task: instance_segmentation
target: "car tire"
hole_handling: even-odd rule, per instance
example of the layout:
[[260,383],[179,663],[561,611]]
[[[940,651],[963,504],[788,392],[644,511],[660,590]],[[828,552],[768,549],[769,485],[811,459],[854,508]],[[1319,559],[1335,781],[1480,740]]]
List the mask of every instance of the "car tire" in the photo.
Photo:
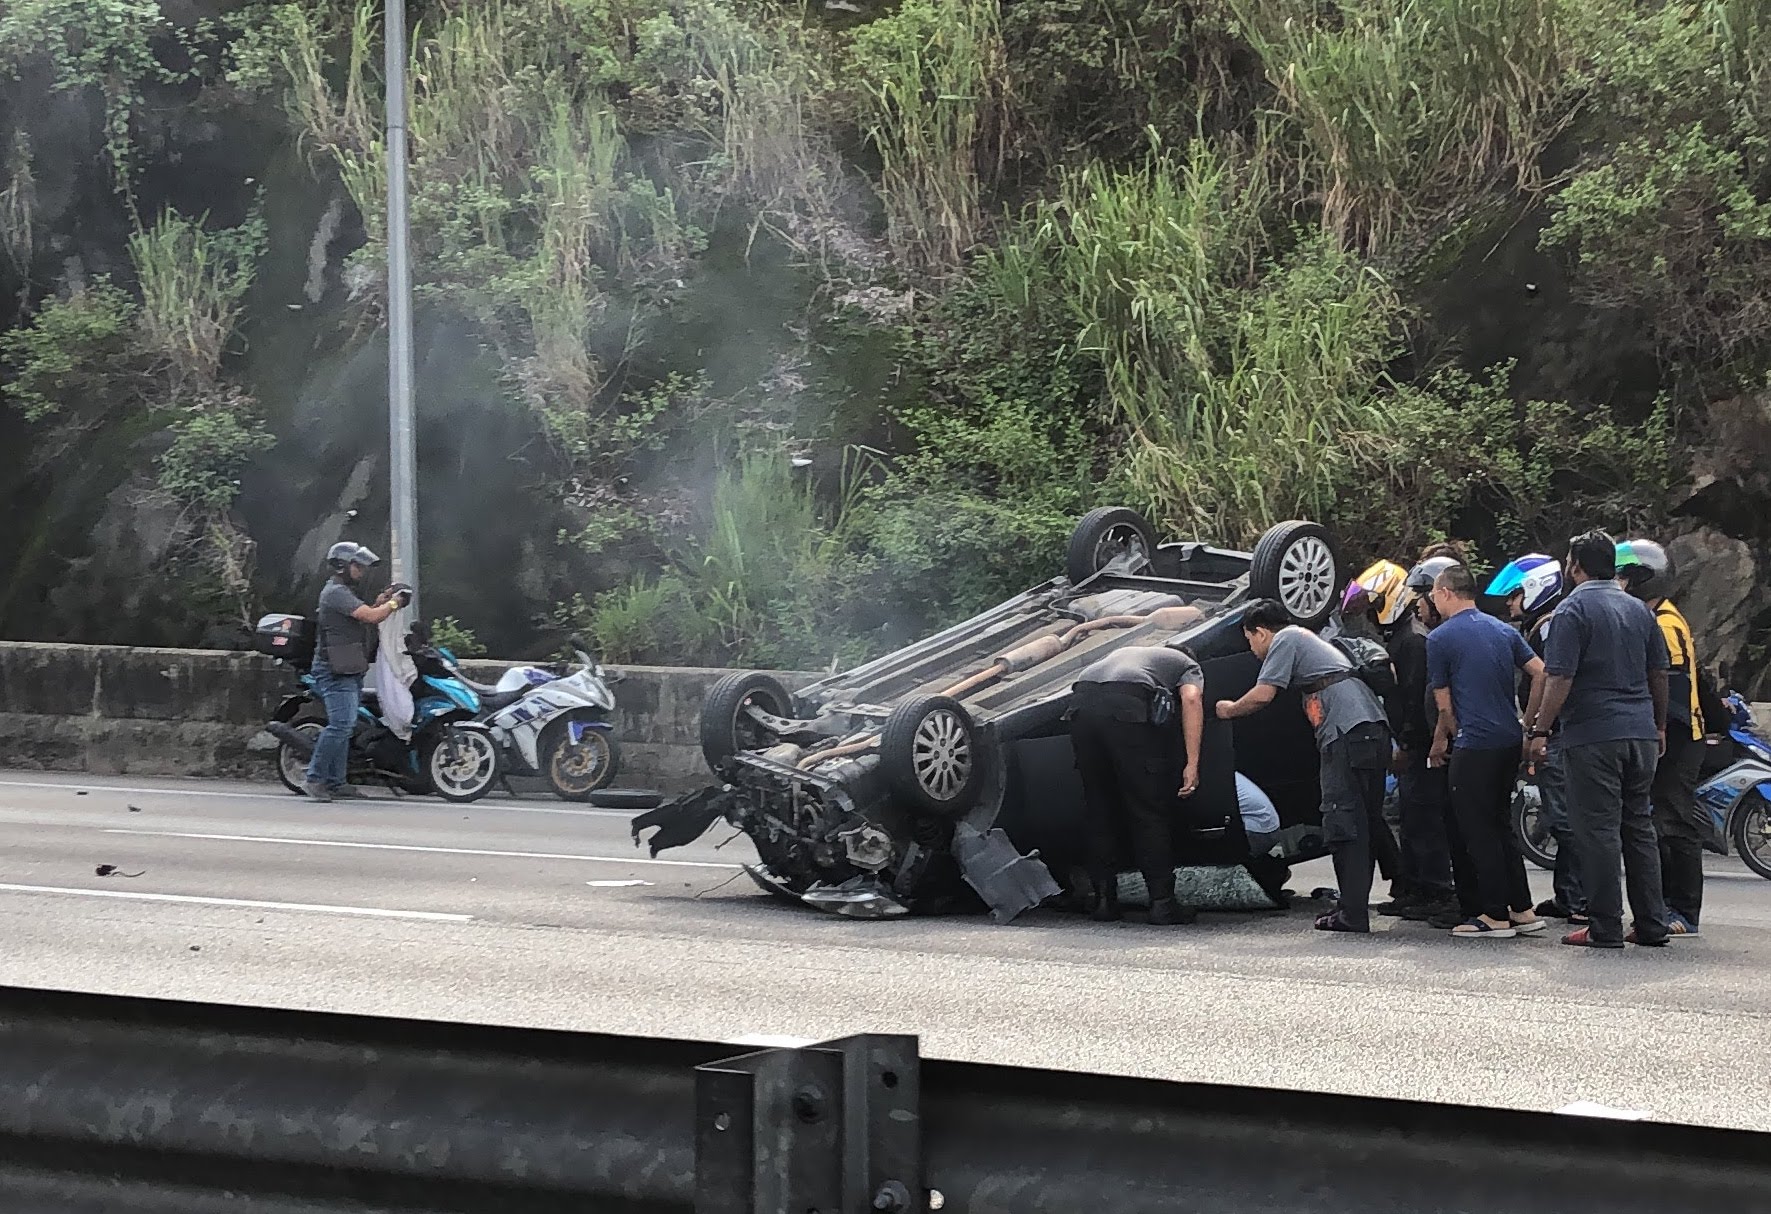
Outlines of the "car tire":
[[1731,827],[1732,843],[1738,855],[1750,870],[1762,878],[1771,880],[1771,839],[1766,836],[1766,817],[1771,815],[1771,807],[1755,788],[1746,794],[1748,800],[1736,808]]
[[700,723],[701,748],[709,767],[716,772],[735,753],[768,745],[768,741],[759,737],[755,726],[743,718],[742,713],[747,706],[754,705],[775,716],[790,717],[795,713],[791,695],[778,679],[760,672],[733,672],[713,683],[704,701]]
[[1260,538],[1252,555],[1249,585],[1252,598],[1277,600],[1295,623],[1315,631],[1327,623],[1335,609],[1344,580],[1340,557],[1326,528],[1316,523],[1294,520],[1275,525]]
[[1066,556],[1066,575],[1073,584],[1080,583],[1093,576],[1126,551],[1141,551],[1144,560],[1139,570],[1147,568],[1157,549],[1155,531],[1147,519],[1137,511],[1123,507],[1103,507],[1090,511],[1079,520],[1071,535]]
[[881,769],[892,792],[911,807],[927,815],[946,819],[957,818],[976,803],[984,775],[983,758],[978,729],[966,709],[956,700],[946,696],[919,696],[898,705],[887,719],[880,740]]

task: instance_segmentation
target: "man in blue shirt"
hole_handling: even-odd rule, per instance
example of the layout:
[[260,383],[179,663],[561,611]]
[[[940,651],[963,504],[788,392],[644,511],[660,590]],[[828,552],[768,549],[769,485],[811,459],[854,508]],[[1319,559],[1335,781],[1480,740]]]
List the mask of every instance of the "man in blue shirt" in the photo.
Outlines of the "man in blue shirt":
[[1452,929],[1457,939],[1504,938],[1540,931],[1546,924],[1535,914],[1523,859],[1509,825],[1512,796],[1523,752],[1524,735],[1517,710],[1516,671],[1524,670],[1533,683],[1533,699],[1540,698],[1545,667],[1515,630],[1476,609],[1476,584],[1468,568],[1460,563],[1442,572],[1435,581],[1432,598],[1444,622],[1427,637],[1428,670],[1439,713],[1430,760],[1436,765],[1450,764],[1450,801],[1473,869],[1479,913]]
[[[1556,612],[1547,642],[1545,664],[1548,675],[1540,702],[1535,696],[1527,711],[1533,761],[1542,759],[1552,723],[1557,721],[1567,780],[1568,812],[1587,896],[1590,925],[1565,936],[1564,944],[1620,949],[1627,940],[1644,945],[1665,945],[1669,932],[1663,895],[1658,841],[1651,815],[1650,792],[1658,760],[1666,745],[1669,651],[1651,610],[1616,584],[1616,541],[1597,530],[1572,539],[1566,572],[1574,588]],[[1618,876],[1621,859],[1635,925],[1626,938],[1622,928],[1623,890]]]

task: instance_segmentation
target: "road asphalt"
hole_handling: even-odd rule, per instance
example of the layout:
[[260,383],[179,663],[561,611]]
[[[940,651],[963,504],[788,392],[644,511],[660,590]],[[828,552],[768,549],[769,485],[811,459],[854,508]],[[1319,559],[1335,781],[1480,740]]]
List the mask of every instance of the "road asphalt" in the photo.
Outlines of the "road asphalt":
[[[928,1056],[1184,1079],[1771,1129],[1771,886],[1734,861],[1711,858],[1703,936],[1664,949],[1599,952],[1560,947],[1557,932],[1509,941],[1455,941],[1422,925],[1383,919],[1369,938],[1315,933],[1307,900],[1290,912],[1206,915],[1190,927],[1160,929],[1038,912],[1008,927],[969,917],[857,922],[786,907],[762,894],[736,866],[754,854],[724,828],[655,862],[631,844],[626,813],[496,796],[468,807],[408,798],[312,805],[274,786],[77,777],[0,772],[0,984],[738,1042],[800,1042],[870,1031],[918,1033]],[[1325,863],[1298,869],[1293,890],[1333,883]]]

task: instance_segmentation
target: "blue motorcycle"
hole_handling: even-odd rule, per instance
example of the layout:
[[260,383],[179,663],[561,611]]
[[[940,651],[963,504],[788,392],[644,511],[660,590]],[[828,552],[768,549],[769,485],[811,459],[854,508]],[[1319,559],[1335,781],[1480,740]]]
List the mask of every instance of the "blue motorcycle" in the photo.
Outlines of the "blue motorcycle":
[[1763,878],[1771,879],[1771,768],[1771,742],[1757,730],[1748,704],[1741,695],[1731,692],[1722,697],[1731,715],[1727,735],[1710,743],[1714,755],[1705,759],[1705,779],[1697,791],[1698,804],[1705,812],[1705,849],[1726,856],[1731,848],[1752,871]]
[[[500,779],[499,750],[489,728],[474,720],[483,707],[477,693],[455,671],[452,656],[428,644],[420,628],[407,636],[406,649],[418,672],[410,687],[414,707],[409,738],[402,739],[382,720],[377,692],[365,690],[349,752],[348,781],[354,784],[383,784],[397,792],[438,796],[453,802],[470,802],[485,796]],[[309,669],[314,647],[312,622],[300,616],[272,615],[259,620],[255,634],[256,648],[297,670],[299,689],[282,700],[265,731],[278,741],[277,766],[278,777],[292,792],[303,792],[306,769],[326,716]]]

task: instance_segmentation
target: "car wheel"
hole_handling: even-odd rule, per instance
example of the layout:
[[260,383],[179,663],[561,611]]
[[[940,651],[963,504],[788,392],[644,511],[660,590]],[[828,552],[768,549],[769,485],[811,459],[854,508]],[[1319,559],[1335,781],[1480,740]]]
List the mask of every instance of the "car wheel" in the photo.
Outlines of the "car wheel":
[[1750,870],[1764,879],[1771,879],[1771,832],[1767,801],[1755,790],[1746,793],[1746,801],[1736,809],[1732,828],[1733,844],[1740,857]]
[[1139,572],[1148,568],[1157,546],[1154,528],[1139,512],[1125,507],[1106,507],[1092,510],[1081,519],[1073,530],[1066,556],[1066,575],[1073,584],[1083,582],[1117,560],[1128,555],[1133,558],[1131,572]]
[[1513,828],[1516,841],[1523,855],[1539,868],[1554,872],[1559,842],[1549,828],[1547,815],[1543,811],[1541,794],[1535,786],[1521,781],[1516,787],[1512,807]]
[[499,773],[498,751],[491,734],[483,728],[456,725],[440,731],[425,742],[421,758],[421,768],[435,794],[450,802],[471,802],[485,796],[496,783]]
[[767,731],[748,716],[747,709],[753,706],[776,717],[791,717],[794,711],[791,695],[777,678],[760,672],[736,672],[720,678],[710,689],[703,704],[700,725],[702,751],[709,767],[716,771],[731,756],[741,751],[765,748],[775,740]]
[[881,735],[880,748],[882,771],[894,794],[927,814],[948,818],[960,816],[976,802],[984,772],[977,728],[965,708],[958,701],[946,696],[920,696],[901,704],[889,715]]
[[1269,529],[1258,541],[1251,560],[1250,593],[1255,598],[1276,600],[1298,625],[1317,630],[1329,621],[1344,581],[1341,564],[1327,530],[1319,524],[1291,520]]
[[316,743],[324,727],[323,720],[299,719],[290,723],[292,728],[306,737],[310,743],[307,753],[302,753],[287,742],[280,742],[277,753],[277,772],[279,779],[289,791],[299,794],[305,793],[306,774],[311,759],[312,747]]
[[561,719],[549,724],[541,739],[543,771],[552,790],[561,800],[584,801],[595,791],[609,784],[618,772],[620,757],[618,741],[608,729],[585,727],[580,741],[572,742],[569,719]]

